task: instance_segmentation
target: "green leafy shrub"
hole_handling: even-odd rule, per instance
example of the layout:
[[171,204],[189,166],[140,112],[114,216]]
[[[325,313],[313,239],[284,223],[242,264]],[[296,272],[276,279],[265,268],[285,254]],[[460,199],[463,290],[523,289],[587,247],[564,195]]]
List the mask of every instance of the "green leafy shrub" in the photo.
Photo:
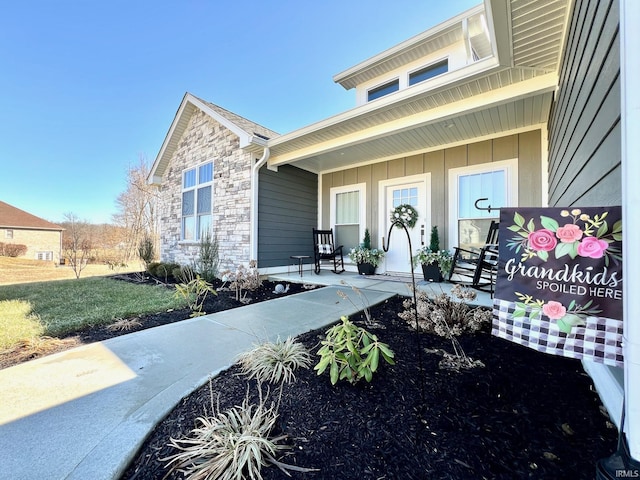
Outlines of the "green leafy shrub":
[[151,262],[147,265],[146,266],[146,270],[149,274],[153,276],[157,276],[157,268],[162,264],[159,262]]
[[326,339],[321,342],[321,347],[318,352],[320,360],[314,368],[319,376],[329,367],[331,383],[335,385],[340,380],[345,379],[353,385],[363,378],[369,383],[372,379],[373,373],[378,369],[380,357],[389,364],[394,364],[394,353],[387,344],[380,342],[377,337],[350,321],[347,316],[341,316],[341,322],[328,329]]
[[178,280],[178,278],[175,274],[176,269],[180,270],[180,265],[176,263],[152,262],[148,264],[146,271],[152,276],[158,279],[164,280],[166,284],[170,278]]

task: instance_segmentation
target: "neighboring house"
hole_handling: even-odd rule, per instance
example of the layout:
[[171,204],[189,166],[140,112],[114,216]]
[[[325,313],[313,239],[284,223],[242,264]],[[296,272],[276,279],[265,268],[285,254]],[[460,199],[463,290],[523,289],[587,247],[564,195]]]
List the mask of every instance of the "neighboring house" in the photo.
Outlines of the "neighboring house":
[[[307,253],[311,248],[311,225],[335,229],[338,242],[347,248],[357,245],[369,227],[373,245],[381,248],[388,231],[390,210],[399,203],[413,203],[421,217],[412,234],[414,247],[427,243],[431,226],[438,225],[443,248],[482,240],[485,227],[498,213],[474,208],[477,199],[488,198],[480,206],[592,206],[623,205],[624,230],[625,370],[584,362],[614,422],[619,423],[623,394],[626,398],[627,430],[632,456],[640,458],[640,327],[638,307],[632,304],[629,294],[637,284],[630,259],[640,262],[631,247],[636,226],[631,220],[630,209],[640,207],[632,181],[640,176],[637,165],[628,160],[640,147],[622,112],[637,120],[639,107],[635,90],[623,88],[640,74],[638,63],[620,40],[620,25],[635,25],[640,19],[637,4],[632,0],[536,0],[486,0],[482,4],[334,76],[336,83],[355,91],[356,107],[343,113],[279,136],[237,119],[230,126],[222,120],[230,114],[187,94],[152,170],[166,195],[163,223],[163,258],[178,260],[185,249],[185,228],[179,229],[187,188],[180,185],[191,168],[209,161],[220,162],[213,201],[213,227],[226,246],[221,258],[233,250],[231,223],[238,226],[235,261],[256,258],[262,272],[286,269],[290,255]],[[406,273],[409,269],[406,241],[394,231],[381,272]],[[200,124],[210,125],[199,133],[199,143],[213,142],[215,135],[225,134],[230,143],[221,156],[212,145],[207,151],[189,146]],[[238,190],[225,190],[224,185],[232,180],[225,158],[242,158],[231,171],[244,182]],[[626,35],[640,43],[633,28],[626,28]],[[224,205],[242,205],[241,212]]]
[[28,248],[23,258],[49,261],[59,263],[61,258],[62,244],[62,233],[64,228],[12,206],[0,200],[0,243],[24,245]]

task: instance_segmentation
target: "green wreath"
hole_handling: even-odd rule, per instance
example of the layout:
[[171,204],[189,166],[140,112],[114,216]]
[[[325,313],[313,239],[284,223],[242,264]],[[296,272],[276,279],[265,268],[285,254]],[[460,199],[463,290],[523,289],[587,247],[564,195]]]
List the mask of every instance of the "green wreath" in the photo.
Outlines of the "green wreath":
[[[408,228],[413,228],[417,222],[419,216],[417,210],[412,206],[408,204],[401,204],[392,210],[390,218],[391,222],[400,222]],[[396,223],[397,228],[402,228],[402,224]]]

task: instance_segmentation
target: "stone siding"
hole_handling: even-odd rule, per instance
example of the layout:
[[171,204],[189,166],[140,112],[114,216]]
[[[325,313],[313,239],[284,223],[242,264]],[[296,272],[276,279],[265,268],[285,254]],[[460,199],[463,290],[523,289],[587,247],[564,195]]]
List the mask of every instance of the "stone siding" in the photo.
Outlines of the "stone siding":
[[197,109],[192,116],[166,172],[162,182],[161,193],[160,223],[161,237],[161,257],[163,261],[189,265],[197,258],[199,248],[197,242],[180,242],[181,231],[182,172],[187,169],[209,161],[214,161],[213,204],[212,208],[213,232],[218,237],[220,266],[221,270],[249,263],[250,247],[251,155],[242,151],[239,147],[239,139],[234,133]]

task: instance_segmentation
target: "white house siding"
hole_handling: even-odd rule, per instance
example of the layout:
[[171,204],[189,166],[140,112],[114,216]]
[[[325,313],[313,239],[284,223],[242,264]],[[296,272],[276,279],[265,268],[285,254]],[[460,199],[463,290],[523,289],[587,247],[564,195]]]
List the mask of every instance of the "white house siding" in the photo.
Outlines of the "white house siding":
[[448,170],[455,168],[518,158],[518,206],[542,206],[542,196],[542,157],[541,130],[531,131],[463,145],[392,160],[323,174],[322,179],[322,227],[330,227],[330,188],[362,183],[366,183],[366,215],[365,222],[370,231],[374,246],[381,246],[379,240],[386,232],[378,232],[378,191],[378,185],[380,181],[423,173],[431,172],[431,224],[439,227],[440,239],[443,245],[451,247],[447,234],[449,225],[448,204]]
[[219,242],[220,268],[224,269],[248,263],[250,259],[250,192],[251,155],[243,152],[239,147],[239,139],[234,133],[198,109],[192,116],[166,171],[162,181],[160,222],[161,226],[161,258],[165,261],[174,262],[184,265],[191,264],[197,256],[199,247],[197,242],[181,242],[181,219],[182,175],[184,170],[209,161],[214,161],[213,228]]
[[[621,176],[621,139],[619,5],[617,0],[585,0],[574,3],[560,72],[559,89],[549,123],[549,201],[551,206],[599,206],[620,205],[622,201]],[[619,423],[622,405],[622,393],[623,373],[621,369],[584,361],[585,368],[592,377],[600,395],[614,422]]]

